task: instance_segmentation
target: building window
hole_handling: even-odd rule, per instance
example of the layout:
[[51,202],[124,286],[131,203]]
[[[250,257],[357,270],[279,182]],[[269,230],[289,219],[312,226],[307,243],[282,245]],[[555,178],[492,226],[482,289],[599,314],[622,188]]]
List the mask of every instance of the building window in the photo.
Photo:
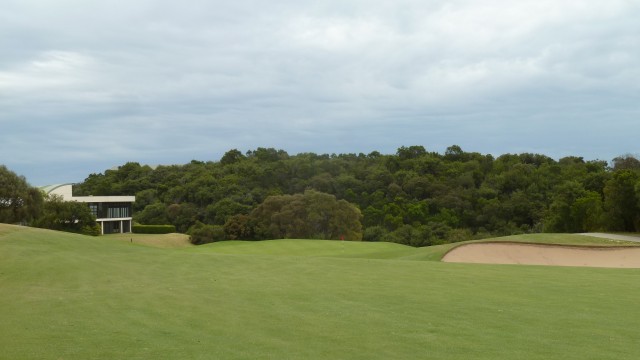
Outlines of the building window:
[[90,203],[89,206],[89,208],[93,216],[97,218],[98,216],[98,204],[94,203]]
[[108,209],[108,218],[120,218],[129,217],[129,208],[127,207],[112,207]]

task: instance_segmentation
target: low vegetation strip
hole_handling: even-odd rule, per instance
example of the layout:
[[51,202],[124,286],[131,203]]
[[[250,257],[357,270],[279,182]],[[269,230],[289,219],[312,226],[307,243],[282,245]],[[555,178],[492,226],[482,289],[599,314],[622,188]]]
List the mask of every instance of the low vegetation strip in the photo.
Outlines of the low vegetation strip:
[[473,241],[458,243],[457,245],[476,242],[520,242],[531,243],[571,245],[598,246],[636,246],[640,245],[639,243],[607,237],[599,237],[587,236],[587,234],[563,234],[557,233],[555,234],[543,233],[537,234],[524,234],[490,238],[477,241]]
[[133,233],[146,234],[164,234],[175,233],[176,229],[174,225],[147,225],[133,224],[132,229]]
[[640,242],[640,236],[636,235],[611,234],[605,233],[582,233],[581,235],[601,238],[619,240],[621,241]]

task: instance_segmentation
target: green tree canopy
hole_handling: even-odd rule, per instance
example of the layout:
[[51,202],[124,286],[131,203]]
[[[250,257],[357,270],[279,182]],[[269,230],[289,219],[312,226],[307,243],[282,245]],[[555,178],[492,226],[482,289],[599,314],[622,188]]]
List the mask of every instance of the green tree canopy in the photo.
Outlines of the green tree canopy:
[[64,201],[59,195],[48,195],[44,204],[42,214],[32,223],[37,227],[63,231],[82,233],[92,235],[99,235],[100,231],[96,227],[97,225],[95,216],[91,212],[87,204],[73,201]]
[[270,196],[249,215],[255,224],[255,233],[262,238],[306,238],[329,239],[362,240],[361,214],[358,208],[344,200],[338,200],[332,195],[311,190],[307,190],[304,194]]
[[[610,168],[608,161],[569,156],[556,160],[541,154],[507,154],[496,156],[463,151],[460,146],[452,145],[442,154],[428,151],[421,145],[398,148],[397,153],[384,155],[377,151],[366,154],[325,154],[305,153],[290,155],[285,151],[272,148],[260,148],[242,153],[236,149],[229,150],[219,161],[194,161],[181,165],[151,167],[129,162],[117,169],[91,175],[75,189],[77,195],[138,195],[134,214],[136,221],[147,224],[172,224],[182,232],[198,224],[223,226],[228,239],[256,239],[286,237],[302,237],[339,238],[343,230],[335,230],[336,225],[319,215],[328,208],[327,202],[345,202],[354,207],[332,208],[336,213],[349,208],[347,219],[359,218],[353,214],[360,208],[361,229],[353,232],[361,233],[370,228],[366,238],[415,244],[432,244],[482,236],[496,236],[539,231],[584,231],[595,230],[640,231],[640,171],[636,158],[626,155],[614,159]],[[304,194],[309,190],[335,197],[331,200]]]
[[23,176],[19,176],[15,173],[11,171],[4,165],[0,165],[0,222],[7,223],[28,223],[40,214],[43,202],[43,196],[40,190],[29,185]]

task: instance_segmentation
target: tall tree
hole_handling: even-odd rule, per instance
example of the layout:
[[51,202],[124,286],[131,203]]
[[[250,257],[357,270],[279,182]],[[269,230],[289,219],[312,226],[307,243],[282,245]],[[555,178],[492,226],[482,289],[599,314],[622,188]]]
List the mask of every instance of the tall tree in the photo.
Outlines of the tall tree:
[[610,230],[619,231],[635,231],[640,230],[639,225],[640,216],[639,205],[635,190],[636,185],[640,179],[640,175],[632,170],[626,169],[614,172],[613,176],[606,184],[604,188],[605,200],[604,206],[605,206],[607,221],[607,226]]
[[19,176],[4,165],[0,165],[0,222],[5,223],[26,223],[37,217],[41,212],[43,201],[43,196],[39,189],[31,187],[23,176]]
[[220,164],[226,165],[233,164],[242,160],[246,158],[240,151],[236,149],[232,149],[232,150],[227,151],[220,160]]
[[42,214],[32,223],[37,227],[70,232],[83,233],[90,235],[99,235],[100,231],[99,226],[96,230],[97,225],[95,216],[91,212],[87,204],[73,201],[64,201],[61,196],[55,195],[48,195],[44,204]]
[[583,215],[581,211],[576,211],[576,201],[584,196],[586,192],[583,186],[579,183],[575,181],[568,181],[556,187],[553,196],[553,200],[546,215],[545,227],[545,231],[552,232],[578,232],[583,230],[582,227],[583,219],[576,217],[579,215],[586,216],[586,214]]
[[640,161],[634,156],[630,154],[626,154],[617,157],[612,160],[614,170],[640,170]]

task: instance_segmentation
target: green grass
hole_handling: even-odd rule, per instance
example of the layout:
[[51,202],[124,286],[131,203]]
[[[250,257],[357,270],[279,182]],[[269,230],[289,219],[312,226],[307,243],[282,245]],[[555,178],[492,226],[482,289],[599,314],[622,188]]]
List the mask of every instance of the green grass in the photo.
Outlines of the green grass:
[[391,244],[291,241],[256,243],[222,243],[199,247],[161,249],[106,237],[92,237],[0,225],[0,359],[417,359],[639,359],[640,311],[638,307],[640,270],[501,265],[456,264],[433,261],[407,261],[402,259],[438,257],[426,249],[413,249]]
[[504,241],[529,242],[551,244],[577,245],[584,246],[600,246],[604,245],[611,246],[640,246],[640,243],[610,239],[599,238],[588,236],[573,234],[551,234],[543,233],[541,234],[531,234],[515,235],[488,239],[484,239],[481,241]]
[[224,241],[191,248],[190,251],[199,252],[225,254],[250,255],[306,256],[323,257],[336,257],[382,259],[397,258],[415,253],[416,249],[405,245],[384,242],[374,243],[343,241],[311,240],[284,239],[284,240],[250,241]]
[[485,239],[420,248],[415,248],[393,243],[375,243],[340,241],[312,240],[295,240],[243,241],[224,241],[191,248],[190,251],[225,254],[250,255],[310,256],[319,257],[335,257],[407,260],[439,261],[450,249],[466,243],[503,241],[590,246],[640,246],[640,243],[631,242],[569,234],[527,234]]

